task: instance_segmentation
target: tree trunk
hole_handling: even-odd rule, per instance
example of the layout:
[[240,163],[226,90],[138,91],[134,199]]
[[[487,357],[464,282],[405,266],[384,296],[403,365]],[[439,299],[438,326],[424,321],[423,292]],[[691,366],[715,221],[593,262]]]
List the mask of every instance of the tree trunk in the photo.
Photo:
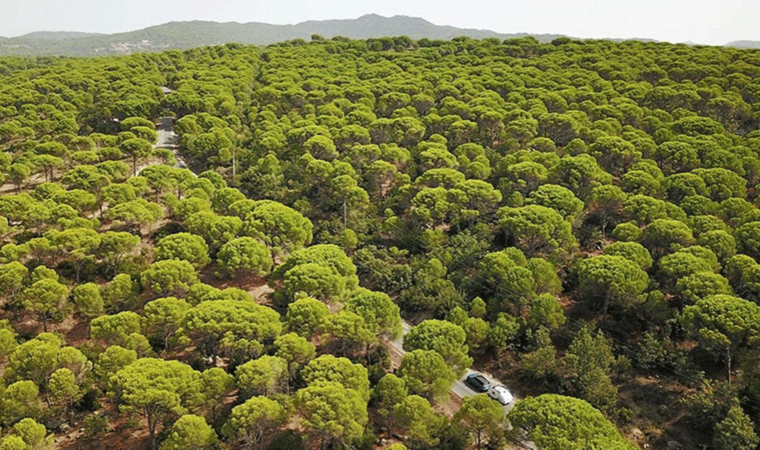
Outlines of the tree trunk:
[[156,445],[156,441],[155,430],[156,426],[154,414],[149,411],[146,406],[146,414],[148,423],[150,440],[150,447],[152,450],[156,450],[157,446]]
[[346,198],[344,198],[343,205],[343,220],[344,228],[346,227],[347,223],[347,202]]
[[276,268],[277,266],[276,255],[273,250],[271,253],[273,268]]
[[732,371],[731,369],[732,363],[731,352],[730,347],[727,347],[726,351],[727,355],[727,378],[729,386],[730,386],[732,381],[731,376]]

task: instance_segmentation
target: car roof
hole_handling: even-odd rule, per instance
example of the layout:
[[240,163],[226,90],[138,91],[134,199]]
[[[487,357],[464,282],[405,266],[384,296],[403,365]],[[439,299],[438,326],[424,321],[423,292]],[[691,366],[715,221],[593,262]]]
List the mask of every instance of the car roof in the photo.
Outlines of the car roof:
[[499,392],[509,393],[509,391],[506,387],[502,386],[497,386],[493,388],[493,389]]

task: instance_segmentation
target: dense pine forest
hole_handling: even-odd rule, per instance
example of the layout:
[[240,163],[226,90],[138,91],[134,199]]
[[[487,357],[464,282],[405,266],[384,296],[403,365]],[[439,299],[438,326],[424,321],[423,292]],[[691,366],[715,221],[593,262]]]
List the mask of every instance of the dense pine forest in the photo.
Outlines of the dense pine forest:
[[[357,449],[496,449],[583,450],[685,449],[754,450],[760,443],[760,208],[760,51],[656,43],[518,39],[325,39],[317,35],[264,47],[228,45],[112,58],[0,57],[0,306],[0,450],[85,449]],[[509,406],[455,387],[474,369],[507,386],[516,398]]]

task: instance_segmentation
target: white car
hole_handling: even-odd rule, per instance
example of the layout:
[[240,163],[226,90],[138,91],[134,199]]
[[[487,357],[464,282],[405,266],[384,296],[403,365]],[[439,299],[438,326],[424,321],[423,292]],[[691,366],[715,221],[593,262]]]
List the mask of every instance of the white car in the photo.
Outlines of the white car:
[[487,394],[489,397],[497,401],[503,405],[507,405],[512,403],[513,399],[512,395],[506,387],[502,386],[497,386],[489,390]]

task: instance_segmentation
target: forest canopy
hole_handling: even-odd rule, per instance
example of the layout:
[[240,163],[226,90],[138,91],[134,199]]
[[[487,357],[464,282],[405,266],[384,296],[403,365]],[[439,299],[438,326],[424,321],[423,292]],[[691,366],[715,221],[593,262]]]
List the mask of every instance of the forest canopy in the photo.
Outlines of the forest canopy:
[[[760,241],[760,51],[640,42],[458,38],[448,41],[400,37],[360,40],[313,36],[259,48],[234,44],[115,58],[0,58],[0,375],[0,449],[43,449],[75,437],[77,448],[95,448],[105,441],[160,449],[434,449],[504,448],[510,441],[531,442],[539,449],[669,447],[754,450],[759,445]],[[507,416],[502,405],[459,384],[469,369],[485,372],[508,387],[518,399]]]

